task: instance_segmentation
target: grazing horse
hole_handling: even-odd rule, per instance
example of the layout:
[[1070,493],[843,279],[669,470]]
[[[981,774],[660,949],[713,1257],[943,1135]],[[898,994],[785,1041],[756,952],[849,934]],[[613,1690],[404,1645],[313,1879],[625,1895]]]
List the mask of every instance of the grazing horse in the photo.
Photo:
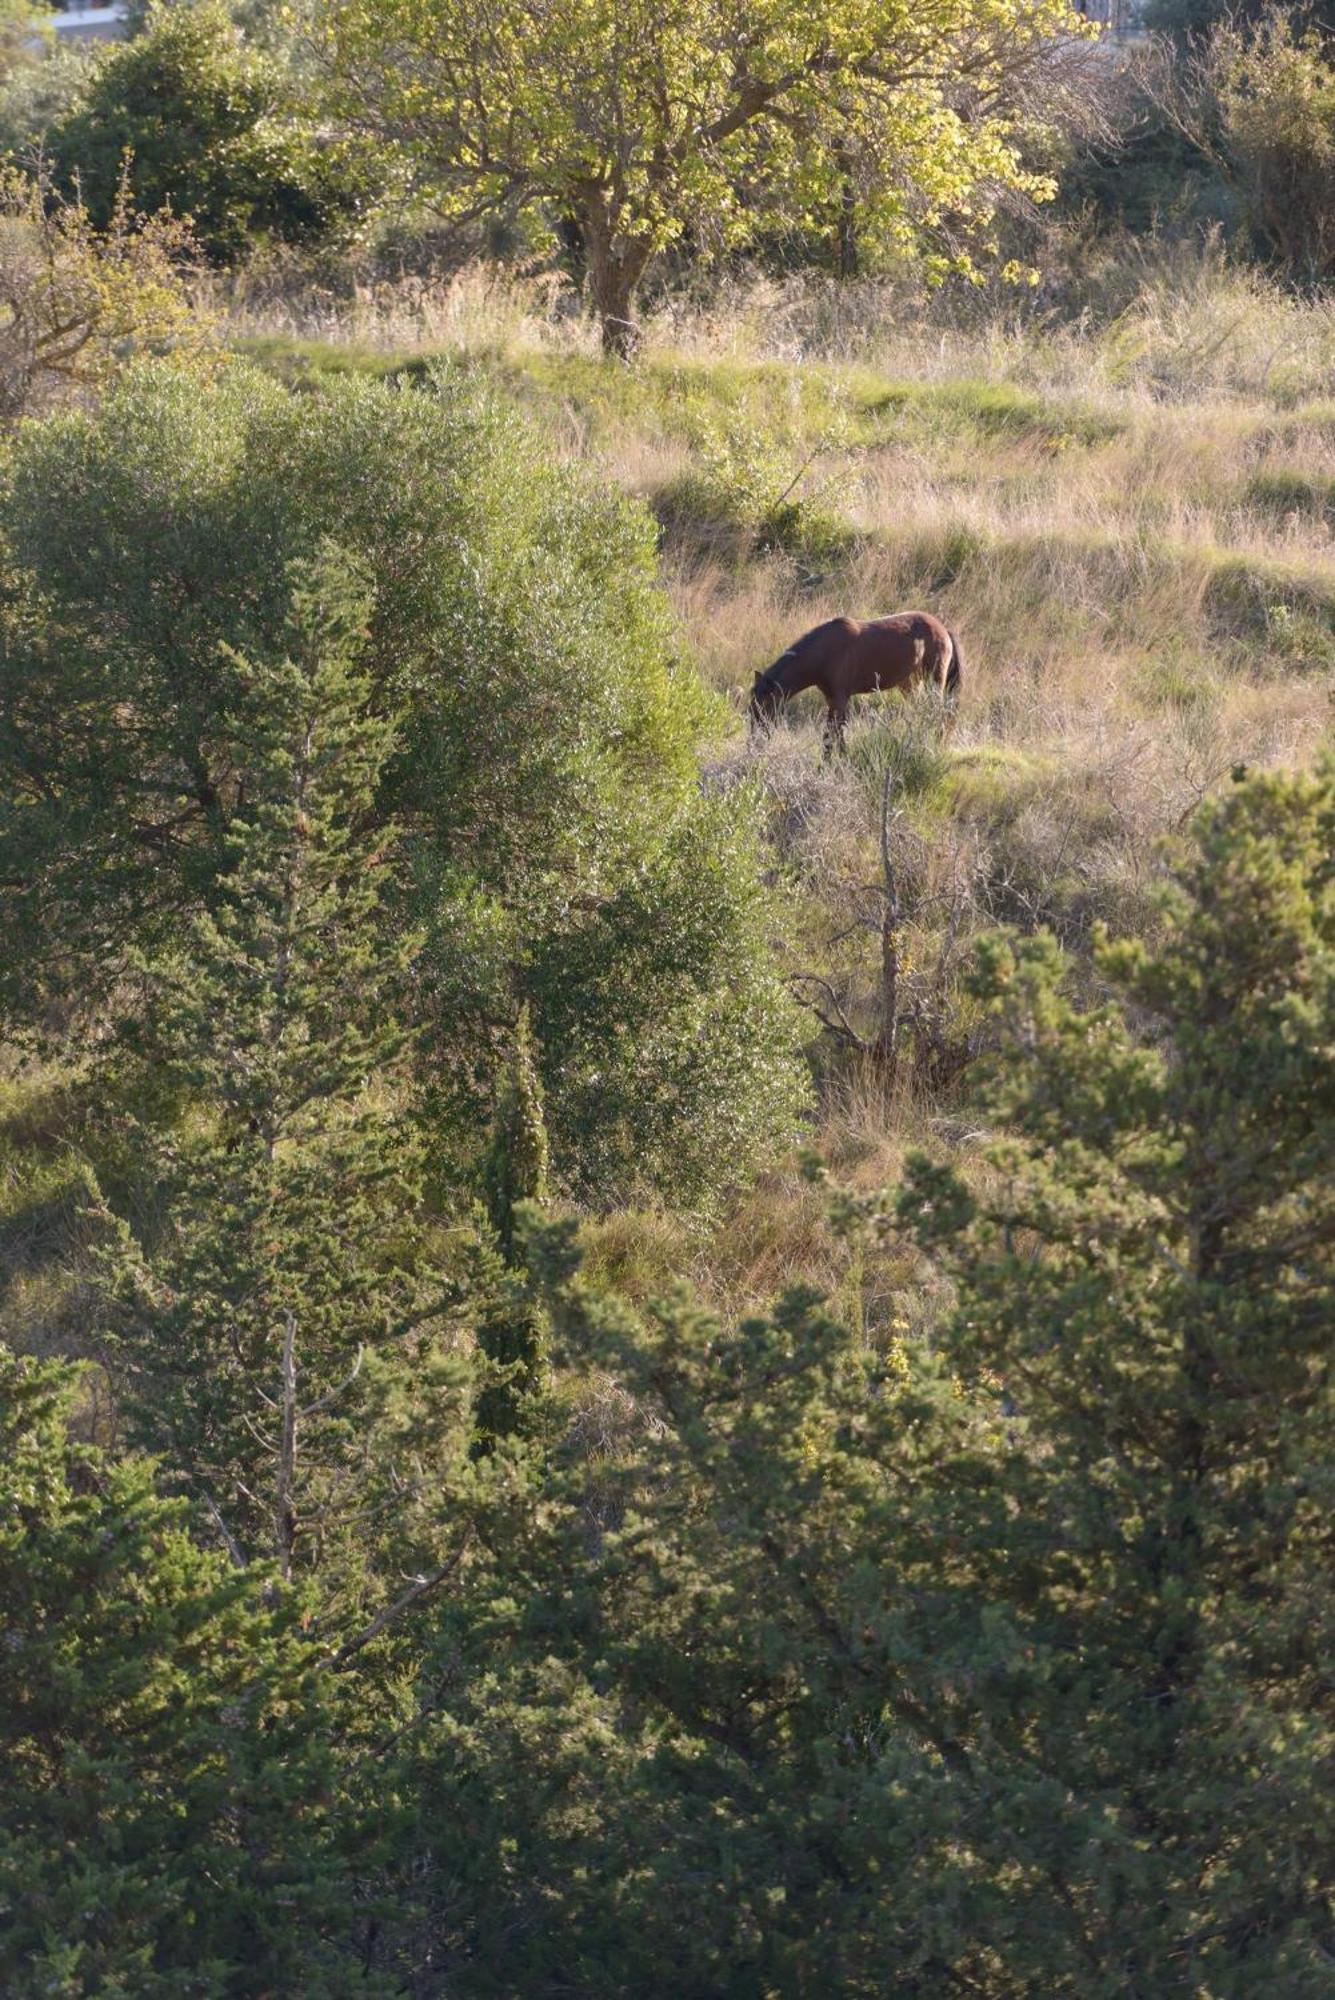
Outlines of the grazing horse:
[[863,622],[838,616],[811,629],[754,680],[749,710],[753,723],[772,723],[789,697],[814,686],[819,689],[827,704],[826,747],[840,743],[852,695],[894,689],[907,692],[917,684],[934,686],[952,707],[961,692],[963,666],[961,648],[954,634],[930,613],[902,612]]

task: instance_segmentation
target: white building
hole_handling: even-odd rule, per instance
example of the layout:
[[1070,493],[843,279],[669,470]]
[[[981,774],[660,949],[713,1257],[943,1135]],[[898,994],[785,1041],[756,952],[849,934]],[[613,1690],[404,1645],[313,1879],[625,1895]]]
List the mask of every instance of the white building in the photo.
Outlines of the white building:
[[62,39],[108,40],[121,38],[125,33],[125,22],[128,9],[124,0],[60,0],[53,12],[52,25],[57,36]]

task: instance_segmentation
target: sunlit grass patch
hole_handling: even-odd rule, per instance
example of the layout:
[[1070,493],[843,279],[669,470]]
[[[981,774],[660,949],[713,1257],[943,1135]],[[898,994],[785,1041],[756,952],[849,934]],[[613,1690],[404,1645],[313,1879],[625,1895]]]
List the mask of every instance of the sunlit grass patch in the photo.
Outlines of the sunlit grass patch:
[[1305,514],[1335,526],[1335,475],[1292,467],[1266,469],[1256,473],[1247,481],[1245,499],[1251,505],[1282,516],[1294,513]]

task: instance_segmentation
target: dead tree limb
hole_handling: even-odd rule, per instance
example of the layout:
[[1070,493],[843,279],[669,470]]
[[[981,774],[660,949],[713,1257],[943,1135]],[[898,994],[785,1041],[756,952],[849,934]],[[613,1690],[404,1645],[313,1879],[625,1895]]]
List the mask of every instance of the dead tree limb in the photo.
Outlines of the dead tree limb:
[[376,1615],[362,1631],[325,1659],[321,1664],[341,1668],[411,1606],[448,1579],[457,1570],[474,1538],[475,1528],[470,1522],[457,1549],[439,1568],[427,1575],[416,1578],[400,1596]]

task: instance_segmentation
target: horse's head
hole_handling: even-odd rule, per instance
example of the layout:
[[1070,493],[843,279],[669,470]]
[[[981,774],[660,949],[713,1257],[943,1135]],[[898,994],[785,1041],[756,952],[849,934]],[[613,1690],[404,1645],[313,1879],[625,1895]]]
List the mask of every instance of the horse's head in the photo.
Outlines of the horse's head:
[[749,707],[750,718],[753,724],[772,724],[777,717],[785,699],[784,690],[777,684],[772,668],[764,672],[757,672],[754,677]]

